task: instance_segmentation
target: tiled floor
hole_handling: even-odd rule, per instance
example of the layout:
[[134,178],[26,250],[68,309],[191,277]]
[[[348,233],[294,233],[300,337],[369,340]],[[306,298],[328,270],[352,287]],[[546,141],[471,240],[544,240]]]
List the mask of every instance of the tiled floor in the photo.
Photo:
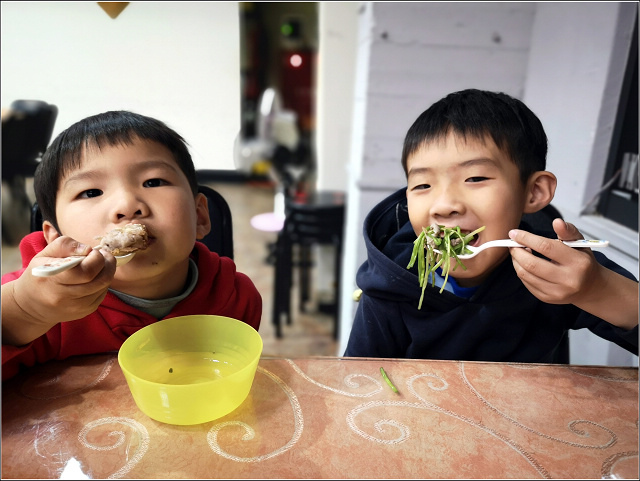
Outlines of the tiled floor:
[[[264,342],[264,355],[285,357],[300,355],[339,355],[337,342],[333,340],[332,333],[333,319],[326,314],[313,312],[313,303],[308,307],[309,313],[298,313],[296,287],[292,293],[292,325],[283,325],[283,336],[280,340],[275,337],[271,318],[272,300],[273,266],[265,262],[268,254],[268,244],[275,241],[276,234],[256,230],[249,224],[252,216],[273,210],[274,189],[269,184],[263,183],[250,184],[230,182],[223,183],[206,183],[223,195],[229,204],[233,219],[235,261],[237,266],[237,270],[246,274],[253,280],[263,299],[263,312],[261,326],[259,330]],[[18,269],[21,265],[17,246],[2,245],[2,274]]]

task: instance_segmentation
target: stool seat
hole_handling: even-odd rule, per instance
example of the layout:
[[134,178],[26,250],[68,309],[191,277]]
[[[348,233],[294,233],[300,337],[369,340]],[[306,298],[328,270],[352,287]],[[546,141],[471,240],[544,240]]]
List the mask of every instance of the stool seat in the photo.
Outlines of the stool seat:
[[253,216],[250,220],[250,224],[257,230],[265,232],[277,232],[281,231],[284,225],[285,218],[283,215],[272,212],[268,212]]
[[[315,245],[333,245],[335,249],[334,270],[334,299],[328,309],[334,318],[333,336],[337,339],[339,320],[339,308],[342,244],[344,226],[346,195],[341,191],[318,191],[307,195],[285,200],[285,215],[284,224],[278,235],[275,250],[275,269],[273,319],[276,337],[282,337],[281,321],[284,316],[287,324],[291,324],[291,299],[290,295],[293,279],[293,268],[298,266],[300,281],[300,306],[302,311],[310,296],[311,247]],[[298,261],[294,263],[294,248],[298,250]]]

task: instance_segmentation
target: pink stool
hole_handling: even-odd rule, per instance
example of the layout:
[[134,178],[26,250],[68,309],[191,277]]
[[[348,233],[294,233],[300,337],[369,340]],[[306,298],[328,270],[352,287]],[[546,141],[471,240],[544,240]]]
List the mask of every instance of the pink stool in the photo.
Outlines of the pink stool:
[[284,215],[272,212],[267,212],[269,213],[264,213],[253,216],[250,220],[251,225],[257,230],[268,232],[277,232],[281,231],[284,225],[285,217]]

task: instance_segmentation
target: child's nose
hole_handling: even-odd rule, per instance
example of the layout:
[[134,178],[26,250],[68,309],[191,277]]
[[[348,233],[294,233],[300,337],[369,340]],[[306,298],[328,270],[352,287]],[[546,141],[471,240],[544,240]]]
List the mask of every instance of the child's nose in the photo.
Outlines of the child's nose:
[[146,204],[133,193],[125,191],[123,191],[116,195],[113,204],[113,217],[118,220],[127,219],[133,219],[147,215],[149,210]]
[[433,203],[431,207],[431,215],[436,218],[441,217],[449,217],[455,215],[462,215],[465,211],[465,205],[459,192],[453,187],[442,187],[434,197]]

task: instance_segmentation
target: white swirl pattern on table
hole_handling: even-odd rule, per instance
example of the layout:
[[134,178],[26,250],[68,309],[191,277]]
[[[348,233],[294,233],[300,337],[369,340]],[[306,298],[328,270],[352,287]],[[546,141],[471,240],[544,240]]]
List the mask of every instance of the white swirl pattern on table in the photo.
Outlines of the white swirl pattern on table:
[[353,380],[359,377],[367,379],[377,386],[376,390],[366,393],[351,393],[331,387],[316,381],[311,378],[306,374],[290,359],[286,359],[286,360],[298,374],[308,381],[317,386],[335,393],[351,397],[369,397],[382,391],[383,387],[381,382],[366,374],[350,374],[344,377],[344,383],[351,388],[357,388],[361,385]]
[[461,377],[465,384],[478,399],[488,408],[518,427],[536,435],[561,443],[580,448],[603,449],[607,448],[615,444],[617,440],[617,435],[611,430],[601,425],[589,420],[580,419],[571,421],[568,425],[569,431],[579,436],[587,438],[591,436],[588,431],[577,429],[577,426],[582,424],[591,425],[601,429],[609,434],[610,438],[606,443],[597,445],[592,445],[574,442],[562,439],[543,433],[521,423],[508,415],[497,408],[480,394],[471,383],[468,379],[464,367],[464,363],[460,363],[459,368]]
[[396,444],[406,441],[412,435],[409,427],[396,421],[387,419],[377,421],[373,427],[382,434],[386,425],[396,427],[400,432],[400,436],[394,439],[379,439],[358,428],[355,422],[355,417],[360,413],[377,406],[400,406],[435,411],[457,419],[483,431],[501,441],[523,458],[544,478],[551,478],[549,472],[529,453],[518,444],[500,433],[467,417],[441,407],[428,401],[418,394],[414,388],[414,382],[419,379],[430,377],[434,377],[442,381],[443,386],[437,387],[429,381],[428,386],[433,390],[441,391],[447,389],[448,385],[445,380],[434,374],[426,373],[413,375],[406,382],[407,389],[420,401],[416,403],[405,401],[372,401],[362,404],[351,410],[347,416],[348,427],[365,439],[383,444]]
[[207,441],[211,449],[216,453],[226,458],[234,461],[247,463],[252,462],[259,462],[273,457],[278,456],[292,448],[299,440],[302,434],[304,426],[304,421],[301,407],[298,399],[292,389],[275,374],[259,366],[256,371],[265,375],[274,381],[283,391],[286,395],[292,407],[294,418],[294,432],[292,438],[283,446],[270,453],[253,457],[239,457],[226,452],[221,448],[218,442],[218,432],[226,426],[240,426],[244,428],[245,433],[242,437],[242,441],[248,441],[253,439],[255,435],[255,430],[244,422],[238,421],[229,421],[217,424],[212,427],[207,434]]
[[[440,381],[442,385],[437,385],[431,381],[426,384],[432,391],[445,391],[449,386],[446,380],[433,373],[422,373],[413,376],[407,380],[407,388],[420,402],[414,403],[407,401],[370,401],[362,404],[351,410],[347,415],[346,422],[350,429],[365,439],[383,444],[399,444],[410,438],[411,434],[410,428],[401,422],[390,419],[382,419],[375,422],[373,427],[378,433],[383,434],[386,426],[396,428],[400,434],[394,439],[382,439],[372,436],[357,426],[355,419],[358,414],[377,406],[391,406],[408,407],[436,411],[455,418],[482,430],[506,444],[511,449],[521,456],[544,478],[552,478],[547,470],[529,453],[515,442],[496,431],[473,420],[443,408],[424,399],[413,388],[414,381],[423,378],[434,378]],[[327,386],[312,379],[304,373],[291,360],[287,359],[288,363],[307,380],[320,387],[343,395],[353,396],[353,393],[346,393]],[[367,375],[362,374],[361,376],[370,379],[381,388],[381,383]],[[380,392],[380,388],[373,393]],[[353,373],[351,377],[358,375]],[[370,393],[365,396],[373,395]]]
[[618,463],[635,458],[636,458],[636,464],[637,466],[638,451],[632,451],[630,452],[625,452],[617,453],[608,457],[603,463],[601,472],[602,474],[601,479],[622,479],[613,472]]
[[123,445],[126,439],[126,433],[122,431],[110,431],[109,437],[115,437],[115,441],[111,444],[106,446],[96,445],[87,440],[87,435],[92,429],[109,424],[122,424],[131,428],[141,437],[138,446],[135,450],[134,454],[124,466],[114,473],[107,477],[110,479],[116,479],[121,478],[129,472],[144,456],[148,449],[150,438],[146,427],[140,423],[132,419],[123,417],[107,417],[90,422],[82,429],[78,435],[78,439],[81,444],[86,447],[94,450],[101,451],[111,450]]

